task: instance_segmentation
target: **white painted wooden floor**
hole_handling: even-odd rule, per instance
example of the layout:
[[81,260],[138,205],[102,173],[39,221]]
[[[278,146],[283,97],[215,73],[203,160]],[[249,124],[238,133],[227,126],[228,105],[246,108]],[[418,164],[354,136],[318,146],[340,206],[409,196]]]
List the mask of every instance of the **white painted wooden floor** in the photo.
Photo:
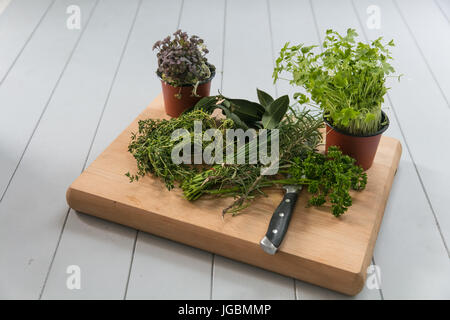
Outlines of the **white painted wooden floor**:
[[[0,298],[47,299],[152,299],[348,299],[340,294],[134,230],[68,210],[65,198],[66,188],[82,171],[160,91],[160,84],[155,76],[156,58],[151,49],[153,43],[180,27],[205,39],[211,51],[210,60],[220,70],[213,83],[213,93],[220,89],[227,95],[254,99],[256,86],[274,94],[295,92],[285,83],[273,87],[271,76],[274,60],[280,48],[286,41],[318,44],[327,27],[343,32],[349,27],[355,27],[365,41],[382,35],[397,42],[393,54],[397,71],[405,75],[400,83],[393,81],[385,104],[392,123],[386,134],[401,139],[403,154],[388,203],[375,250],[373,261],[381,270],[381,289],[364,289],[355,299],[435,298],[450,299],[450,212],[448,202],[450,193],[450,0],[297,0],[194,0],[142,0],[12,0],[0,17]],[[66,28],[67,7],[76,4],[81,10],[82,23],[79,31]],[[77,264],[81,269],[81,290],[68,290],[66,268]],[[379,6],[381,17],[380,29],[369,29],[367,8],[372,5]]]

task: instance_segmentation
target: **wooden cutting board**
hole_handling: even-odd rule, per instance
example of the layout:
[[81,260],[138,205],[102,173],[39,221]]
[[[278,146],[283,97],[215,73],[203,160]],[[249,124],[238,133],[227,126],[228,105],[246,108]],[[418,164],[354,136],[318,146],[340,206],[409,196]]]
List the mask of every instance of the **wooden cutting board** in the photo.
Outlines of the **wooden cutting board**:
[[382,137],[373,166],[368,172],[368,187],[362,192],[352,192],[353,206],[340,218],[333,217],[328,207],[306,207],[308,196],[305,190],[301,193],[286,236],[278,252],[273,256],[266,254],[258,245],[267,230],[271,215],[283,197],[283,190],[270,190],[267,197],[260,197],[243,213],[235,217],[229,215],[222,219],[220,210],[230,204],[231,198],[213,199],[201,199],[191,203],[183,198],[179,188],[168,192],[162,182],[148,175],[137,182],[130,183],[124,174],[129,171],[136,172],[136,161],[127,150],[131,133],[137,131],[137,120],[148,118],[166,118],[162,99],[160,95],[111,144],[73,183],[67,191],[67,201],[70,207],[79,211],[218,254],[350,295],[356,295],[364,286],[366,275],[390,190],[399,161],[402,149],[399,141],[389,137]]

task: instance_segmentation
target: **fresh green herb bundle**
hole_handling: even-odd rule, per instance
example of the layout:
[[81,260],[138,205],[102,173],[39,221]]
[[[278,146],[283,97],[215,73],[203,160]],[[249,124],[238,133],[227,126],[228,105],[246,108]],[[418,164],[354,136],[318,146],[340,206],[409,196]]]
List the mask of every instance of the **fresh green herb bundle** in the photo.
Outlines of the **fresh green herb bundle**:
[[[216,195],[223,195],[235,197],[235,201],[229,206],[223,210],[223,214],[228,213],[234,214],[239,212],[250,205],[251,201],[255,196],[264,194],[262,188],[275,185],[272,181],[278,177],[274,175],[261,175],[262,164],[258,163],[253,165],[247,164],[221,165],[216,165],[209,169],[192,176],[181,184],[186,199],[190,200],[194,200],[205,194]],[[297,111],[291,108],[291,112],[281,121],[277,127],[279,130],[279,144],[280,152],[278,166],[282,169],[290,165],[294,158],[312,152],[316,149],[322,138],[319,129],[322,125],[322,121],[312,116],[308,110],[303,110]],[[249,148],[248,143],[240,150],[244,150],[248,153]]]
[[[139,121],[138,133],[132,134],[129,150],[137,160],[137,174],[126,174],[132,182],[149,173],[162,179],[170,191],[176,184],[182,188],[184,197],[188,200],[193,201],[205,195],[214,197],[231,196],[234,200],[228,207],[223,209],[223,213],[238,213],[251,204],[252,199],[264,193],[263,188],[295,183],[308,185],[308,189],[312,194],[309,204],[322,205],[329,199],[332,204],[332,211],[335,216],[343,214],[352,203],[348,192],[350,188],[363,189],[367,179],[361,168],[355,165],[352,158],[342,155],[340,151],[331,148],[327,156],[317,153],[316,149],[322,138],[319,128],[322,127],[322,120],[315,117],[306,110],[296,110],[288,106],[290,111],[272,124],[279,130],[279,157],[276,163],[280,170],[278,175],[263,175],[260,170],[264,167],[259,161],[255,164],[229,164],[223,163],[208,165],[175,164],[172,160],[172,150],[179,141],[170,139],[175,129],[186,129],[194,143],[194,121],[198,120],[202,122],[202,134],[209,129],[218,129],[224,134],[227,129],[240,128],[232,118],[218,119],[211,116],[212,109],[195,108],[179,117],[168,120],[156,120],[150,119]],[[248,160],[249,152],[256,146],[248,141],[242,146],[235,145],[234,158],[243,153]],[[249,124],[258,122],[240,115]],[[230,108],[226,115],[235,114],[236,109]],[[203,151],[209,144],[202,141],[201,150]],[[215,103],[223,104],[223,101],[215,99]],[[271,134],[267,138],[270,145]],[[227,152],[224,144],[222,152]]]
[[[311,195],[308,202],[312,206],[321,206],[328,202],[331,202],[331,212],[336,218],[345,213],[352,204],[352,199],[349,192],[351,190],[362,191],[367,185],[367,175],[360,166],[355,165],[355,159],[341,153],[338,147],[332,146],[326,155],[313,151],[307,151],[304,156],[294,158],[290,164],[285,164],[282,173],[284,179],[276,179],[280,176],[261,176],[253,171],[253,176],[248,174],[252,172],[244,169],[240,172],[231,167],[216,167],[193,176],[192,180],[187,180],[183,186],[185,197],[189,200],[195,200],[203,194],[222,195],[233,195],[237,197],[233,203],[223,210],[223,214],[228,213],[236,214],[250,205],[252,199],[259,194],[264,194],[263,188],[293,184],[306,185],[308,191]],[[233,179],[238,172],[243,175],[239,179],[246,182],[251,187],[243,188],[236,182],[231,188],[228,183],[229,178]],[[217,186],[218,180],[226,186],[215,189],[210,186]],[[189,198],[193,193],[195,197]],[[243,182],[242,186],[247,185]]]
[[178,117],[169,120],[149,119],[139,121],[139,125],[138,132],[132,134],[128,150],[133,155],[137,162],[137,173],[133,175],[128,172],[127,175],[131,181],[137,180],[148,173],[152,174],[162,179],[169,190],[173,188],[175,181],[182,181],[195,173],[197,169],[184,164],[174,164],[171,157],[173,148],[179,142],[171,139],[172,133],[178,129],[184,129],[189,130],[193,139],[194,129],[194,121],[198,120],[202,122],[203,130],[210,129],[220,129],[223,133],[226,129],[234,127],[233,121],[229,120],[217,120],[201,110],[196,110]]
[[354,29],[348,29],[347,34],[343,36],[332,30],[327,30],[322,53],[314,53],[313,49],[317,46],[306,46],[302,44],[290,47],[288,43],[282,48],[273,73],[274,82],[283,77],[284,73],[290,73],[293,77],[288,81],[294,85],[304,87],[311,98],[302,93],[298,93],[293,96],[301,103],[310,103],[310,98],[324,113],[325,117],[336,127],[347,133],[364,136],[376,133],[382,125],[381,105],[388,88],[385,83],[386,77],[395,71],[388,61],[392,59],[389,48],[395,45],[392,40],[384,45],[381,37],[368,44],[360,42],[356,43],[355,38],[358,35]]

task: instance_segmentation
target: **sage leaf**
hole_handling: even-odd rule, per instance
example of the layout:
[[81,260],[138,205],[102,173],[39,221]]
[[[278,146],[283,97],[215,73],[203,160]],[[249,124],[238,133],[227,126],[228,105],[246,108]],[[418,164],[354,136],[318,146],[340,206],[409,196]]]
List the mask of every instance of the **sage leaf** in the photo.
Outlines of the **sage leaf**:
[[267,108],[274,100],[269,94],[259,89],[257,89],[257,96],[260,103],[267,111]]
[[262,118],[262,124],[265,129],[273,129],[278,126],[278,125],[283,118],[287,111],[289,107],[289,99],[288,95],[285,95],[273,101],[268,107]]
[[204,97],[197,102],[194,106],[184,111],[183,114],[184,114],[193,110],[198,110],[200,109],[208,113],[212,113],[217,107],[216,104],[217,100],[217,96],[207,96],[209,97]]
[[247,123],[255,122],[256,121],[260,120],[261,116],[259,115],[258,114],[257,110],[249,108],[250,107],[244,107],[244,108],[238,105],[234,104],[232,104],[230,109],[234,114],[238,115],[241,119]]
[[243,113],[251,114],[255,114],[261,116],[266,111],[264,107],[261,104],[247,100],[243,99],[231,99],[225,98],[228,100],[239,107],[239,110]]

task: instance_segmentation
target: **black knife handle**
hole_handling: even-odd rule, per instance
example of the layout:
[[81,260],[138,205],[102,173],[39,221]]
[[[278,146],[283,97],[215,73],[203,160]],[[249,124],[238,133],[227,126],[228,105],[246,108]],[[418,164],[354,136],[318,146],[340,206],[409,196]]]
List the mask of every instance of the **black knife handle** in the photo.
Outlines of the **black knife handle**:
[[266,238],[278,249],[287,231],[295,206],[298,196],[298,192],[292,192],[290,193],[286,193],[283,199],[273,214],[266,234]]

